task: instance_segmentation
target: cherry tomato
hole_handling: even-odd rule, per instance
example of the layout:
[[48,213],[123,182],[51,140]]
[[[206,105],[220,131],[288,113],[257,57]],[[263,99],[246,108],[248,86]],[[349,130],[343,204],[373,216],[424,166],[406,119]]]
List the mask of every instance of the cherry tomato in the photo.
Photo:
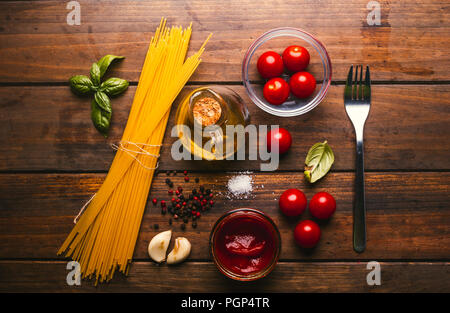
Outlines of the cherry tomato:
[[289,132],[289,131],[284,128],[274,128],[269,131],[267,135],[267,147],[268,151],[271,151],[273,144],[276,148],[276,145],[278,145],[278,150],[279,154],[283,154],[287,152],[289,149],[292,143],[292,138]]
[[336,202],[332,195],[326,192],[319,192],[314,195],[311,200],[309,206],[310,211],[311,215],[319,219],[327,219],[331,217],[334,213],[336,209]]
[[273,51],[267,51],[260,56],[257,62],[257,67],[258,71],[262,77],[267,78],[271,78],[279,76],[283,73],[283,61],[280,55]]
[[279,105],[286,101],[289,96],[290,90],[289,86],[287,82],[281,78],[277,77],[278,78],[273,78],[268,81],[265,85],[263,91],[264,98],[273,105]]
[[317,245],[320,239],[321,235],[321,231],[318,225],[314,221],[308,220],[303,221],[299,222],[294,231],[294,237],[298,245],[304,248],[311,248]]
[[282,57],[284,65],[289,71],[296,72],[304,70],[309,64],[310,59],[310,55],[307,49],[301,46],[293,45],[286,48],[283,53]]
[[315,91],[316,85],[316,81],[313,75],[307,72],[296,72],[290,79],[289,84],[291,91],[296,97],[301,98],[305,98],[310,96]]
[[307,201],[306,197],[303,192],[297,189],[289,189],[284,191],[279,200],[279,206],[281,210],[285,215],[290,216],[295,216],[299,215],[304,212],[307,205]]

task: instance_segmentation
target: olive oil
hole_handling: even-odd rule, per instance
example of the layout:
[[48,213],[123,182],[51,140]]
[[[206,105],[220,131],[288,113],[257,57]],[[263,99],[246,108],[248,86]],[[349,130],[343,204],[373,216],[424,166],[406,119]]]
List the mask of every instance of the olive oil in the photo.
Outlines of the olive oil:
[[234,127],[240,125],[244,128],[249,122],[249,114],[246,106],[239,95],[229,88],[222,86],[205,86],[194,90],[182,100],[179,106],[175,117],[176,121],[177,133],[184,148],[194,155],[194,159],[219,160],[226,159],[235,154],[238,149],[245,148],[236,137],[236,133],[228,131]]

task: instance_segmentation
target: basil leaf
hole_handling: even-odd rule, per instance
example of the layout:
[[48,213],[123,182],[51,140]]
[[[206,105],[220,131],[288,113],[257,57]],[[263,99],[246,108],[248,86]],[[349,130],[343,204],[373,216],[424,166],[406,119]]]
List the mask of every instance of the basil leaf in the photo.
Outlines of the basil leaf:
[[98,106],[105,111],[109,113],[113,112],[112,111],[112,109],[109,97],[103,92],[101,91],[97,91],[94,96],[94,98]]
[[106,94],[110,96],[114,96],[119,94],[126,90],[129,85],[128,81],[118,78],[109,78],[100,85],[100,91],[102,91],[106,93]]
[[92,81],[95,86],[99,86],[100,84],[101,77],[100,72],[100,68],[97,63],[93,63],[90,72],[90,76]]
[[97,130],[106,138],[107,136],[110,125],[111,115],[113,115],[109,112],[103,111],[100,106],[96,103],[95,99],[94,99],[91,104],[91,118],[94,125]]
[[119,59],[123,59],[125,58],[124,56],[106,55],[100,59],[97,63],[100,69],[100,79],[101,79],[107,70],[110,64],[115,60]]
[[332,150],[325,140],[323,143],[317,143],[312,146],[309,151],[306,157],[305,164],[305,169],[304,174],[306,179],[311,183],[315,182],[327,174],[331,167],[334,161],[334,154]]
[[72,91],[78,94],[83,95],[89,94],[92,90],[93,84],[91,80],[87,76],[83,75],[77,75],[70,78],[69,81]]

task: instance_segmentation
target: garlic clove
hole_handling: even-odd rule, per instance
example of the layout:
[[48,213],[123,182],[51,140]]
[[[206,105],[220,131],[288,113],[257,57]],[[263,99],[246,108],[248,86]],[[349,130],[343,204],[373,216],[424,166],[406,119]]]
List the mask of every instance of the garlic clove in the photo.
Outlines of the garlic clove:
[[169,230],[160,233],[154,236],[150,242],[148,247],[148,251],[150,258],[159,263],[164,261],[166,258],[166,254],[171,238],[172,232],[173,231]]
[[189,255],[191,250],[191,245],[187,238],[181,237],[177,237],[175,240],[174,248],[173,249],[169,254],[167,258],[167,264],[176,264],[181,262],[185,260]]

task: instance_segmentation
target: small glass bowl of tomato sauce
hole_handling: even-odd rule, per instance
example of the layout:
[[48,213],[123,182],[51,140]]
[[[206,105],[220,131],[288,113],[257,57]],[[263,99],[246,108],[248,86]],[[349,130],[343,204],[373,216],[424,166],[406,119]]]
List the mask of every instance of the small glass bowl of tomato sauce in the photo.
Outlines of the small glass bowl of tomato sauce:
[[210,235],[210,249],[215,263],[219,270],[226,276],[233,279],[243,281],[252,281],[266,276],[272,271],[278,261],[281,249],[281,238],[277,227],[271,218],[259,210],[248,208],[239,208],[228,212],[218,219],[213,228]]

